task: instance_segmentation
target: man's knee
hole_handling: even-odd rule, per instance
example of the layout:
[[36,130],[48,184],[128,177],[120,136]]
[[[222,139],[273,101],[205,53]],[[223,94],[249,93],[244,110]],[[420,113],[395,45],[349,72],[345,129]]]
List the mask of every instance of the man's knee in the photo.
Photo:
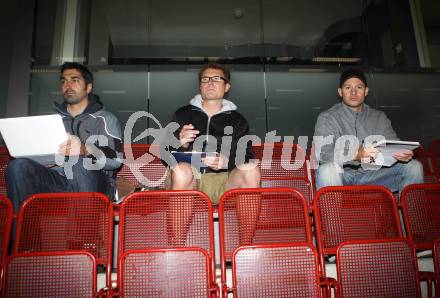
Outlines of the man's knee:
[[316,172],[316,183],[317,189],[327,186],[335,186],[342,185],[343,183],[342,178],[343,168],[335,162],[327,162],[329,163],[320,164],[319,167]]
[[414,181],[414,183],[422,183],[424,174],[423,173],[423,167],[422,163],[417,160],[414,160],[414,159],[409,162],[405,164],[402,164],[404,169],[403,174],[407,178],[412,178]]
[[260,175],[260,170],[257,164],[251,163],[246,163],[239,166],[238,167],[239,170],[250,178],[255,178],[259,179]]
[[329,162],[327,163],[321,164],[318,169],[317,172],[318,175],[327,176],[338,176],[342,174],[343,172],[343,168],[335,162]]
[[35,168],[35,164],[33,161],[26,158],[18,158],[10,161],[6,170],[6,177],[11,177],[11,178],[20,176],[25,175],[29,172],[33,172],[32,168],[33,169]]
[[189,163],[181,162],[183,163],[178,163],[175,167],[171,169],[171,174],[170,172],[171,177],[172,185],[179,184],[187,184],[192,182],[194,178],[193,169]]
[[406,164],[407,169],[412,173],[423,174],[423,166],[421,162],[413,159],[414,160],[412,160]]
[[246,163],[241,165],[234,169],[231,175],[232,179],[237,181],[229,181],[228,185],[229,184],[233,184],[240,185],[240,187],[250,188],[259,187],[260,183],[261,174],[258,165],[251,163]]

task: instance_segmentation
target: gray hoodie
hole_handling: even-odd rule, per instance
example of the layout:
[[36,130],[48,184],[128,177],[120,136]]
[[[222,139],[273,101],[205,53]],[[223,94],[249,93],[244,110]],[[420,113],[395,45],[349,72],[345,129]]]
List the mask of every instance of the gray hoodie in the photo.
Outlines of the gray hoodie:
[[[340,137],[346,135],[351,135],[356,137],[361,145],[366,137],[373,135],[382,135],[388,140],[399,140],[391,125],[391,121],[387,117],[384,112],[372,108],[364,104],[361,112],[355,112],[342,102],[340,102],[324,112],[320,113],[316,122],[314,136],[333,136],[333,140],[332,144],[328,144],[321,147],[320,157],[316,155],[320,153],[315,150],[315,159],[322,163],[334,161],[335,149],[336,140]],[[341,150],[347,150],[346,147]],[[316,149],[316,141],[314,145]]]
[[[106,173],[109,178],[112,179],[116,176],[116,172],[122,164],[123,153],[122,138],[122,131],[118,120],[115,115],[106,110],[103,105],[98,96],[90,93],[88,106],[86,108],[83,112],[75,117],[72,117],[67,110],[67,106],[66,102],[59,104],[55,103],[55,110],[62,116],[64,125],[67,133],[78,137],[85,144],[90,136],[103,136],[107,139],[108,143],[106,146],[99,146],[97,142],[93,143],[104,155],[106,157],[104,166],[102,170]],[[53,168],[60,171],[62,170],[60,169]]]

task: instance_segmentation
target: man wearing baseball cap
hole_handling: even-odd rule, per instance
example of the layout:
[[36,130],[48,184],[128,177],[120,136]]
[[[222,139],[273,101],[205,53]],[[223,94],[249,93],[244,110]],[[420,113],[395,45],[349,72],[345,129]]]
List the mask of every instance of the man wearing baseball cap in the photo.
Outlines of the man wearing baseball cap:
[[404,150],[393,156],[398,162],[390,167],[370,166],[364,166],[374,161],[378,153],[377,149],[368,144],[370,139],[379,138],[390,140],[399,140],[388,119],[384,112],[372,108],[364,103],[369,91],[366,78],[362,71],[355,68],[350,68],[341,73],[338,94],[343,100],[319,115],[315,127],[314,139],[315,157],[318,162],[318,168],[316,172],[316,189],[327,186],[348,185],[382,185],[387,187],[392,191],[400,191],[407,185],[415,183],[423,183],[423,169],[421,163],[412,159],[414,153],[409,150]]

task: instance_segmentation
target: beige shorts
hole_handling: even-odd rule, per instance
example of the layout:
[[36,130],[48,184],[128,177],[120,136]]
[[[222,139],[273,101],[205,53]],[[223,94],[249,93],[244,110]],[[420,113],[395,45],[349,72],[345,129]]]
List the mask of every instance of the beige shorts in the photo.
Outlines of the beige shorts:
[[[226,189],[226,184],[229,177],[229,172],[225,171],[226,172],[220,172],[218,173],[214,172],[196,175],[193,176],[196,177],[196,189],[206,194],[214,204],[218,204],[220,199],[222,195]],[[171,171],[172,170],[168,170],[168,173],[166,183],[166,189],[171,189],[172,182]],[[195,169],[192,170],[196,171]]]

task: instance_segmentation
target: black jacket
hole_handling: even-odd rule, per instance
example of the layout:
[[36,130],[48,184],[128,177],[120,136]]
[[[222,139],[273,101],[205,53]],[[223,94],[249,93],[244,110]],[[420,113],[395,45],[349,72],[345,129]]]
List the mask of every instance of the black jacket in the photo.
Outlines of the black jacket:
[[[207,152],[215,151],[229,157],[228,168],[229,171],[237,166],[254,158],[252,150],[251,142],[249,138],[244,138],[239,142],[240,138],[249,134],[249,124],[241,114],[236,111],[236,107],[231,101],[223,100],[223,107],[222,111],[210,117],[201,109],[201,100],[200,96],[196,96],[191,102],[191,104],[180,108],[175,112],[172,121],[177,122],[181,128],[184,125],[191,124],[200,132],[194,143],[191,143],[187,149],[179,148],[178,151],[186,151],[201,150]],[[177,138],[181,129],[178,129],[175,134]],[[232,131],[230,128],[224,133],[227,126],[232,127]],[[241,156],[241,160],[236,160],[237,155]],[[199,145],[195,145],[198,141]]]

